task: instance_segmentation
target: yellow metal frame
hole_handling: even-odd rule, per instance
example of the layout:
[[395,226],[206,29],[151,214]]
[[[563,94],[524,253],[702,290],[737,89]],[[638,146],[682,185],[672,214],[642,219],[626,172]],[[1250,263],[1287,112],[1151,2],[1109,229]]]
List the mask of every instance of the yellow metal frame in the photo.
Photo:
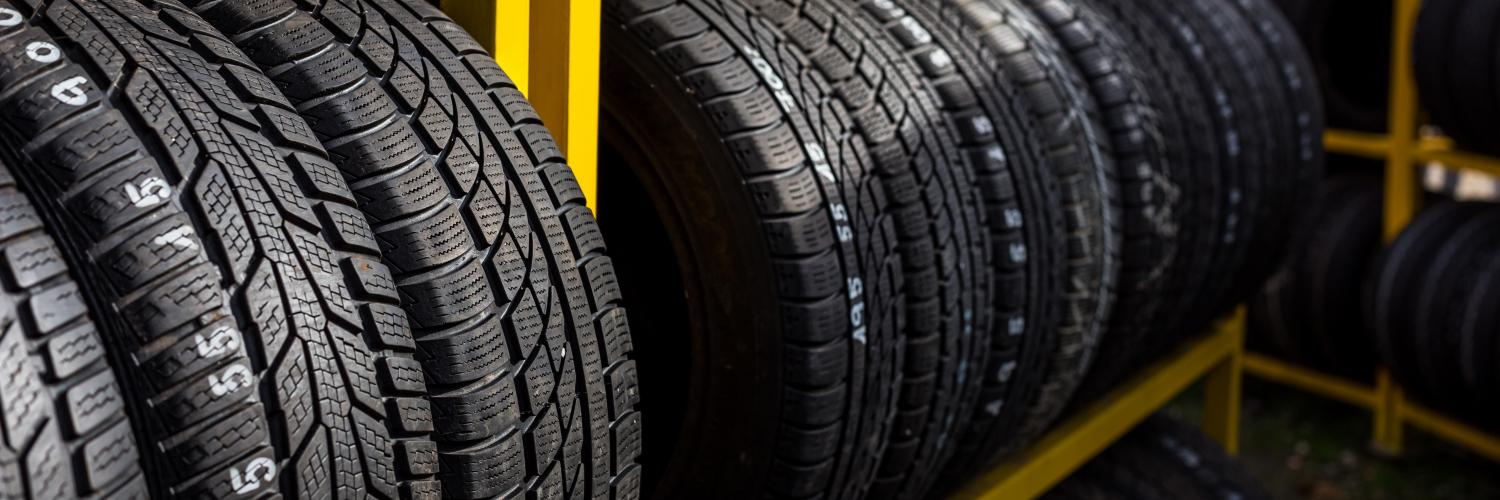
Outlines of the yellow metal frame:
[[601,0],[441,0],[442,8],[494,55],[502,68],[528,98],[550,130],[565,154],[591,209],[595,209],[598,178],[598,145]]
[[1046,492],[1196,382],[1204,381],[1205,401],[1204,427],[1207,434],[1233,453],[1238,450],[1239,414],[1243,360],[1244,311],[1242,307],[1213,333],[1181,348],[1173,355],[1150,366],[1100,400],[1062,422],[1023,452],[973,481],[954,497],[990,500],[1007,500],[1035,498]]
[[[1420,210],[1421,193],[1417,165],[1433,163],[1500,176],[1500,159],[1457,150],[1447,138],[1418,136],[1419,106],[1412,66],[1411,46],[1421,0],[1395,0],[1388,135],[1330,129],[1325,135],[1325,147],[1331,153],[1385,160],[1384,238],[1392,241]],[[1371,410],[1373,417],[1372,447],[1391,456],[1402,452],[1404,428],[1409,425],[1464,447],[1491,460],[1500,462],[1500,439],[1472,427],[1410,402],[1385,369],[1378,370],[1373,386],[1346,380],[1256,354],[1246,354],[1245,372],[1254,376]]]
[[[442,7],[494,54],[504,70],[531,101],[562,146],[592,208],[597,190],[598,113],[600,0],[442,0]],[[1205,430],[1228,450],[1237,450],[1244,318],[1243,310],[1224,322],[1218,331],[1181,349],[1177,354],[1152,366],[1099,402],[1059,425],[1017,459],[981,477],[964,492],[965,496],[1012,499],[1036,497],[1071,473],[1198,380],[1205,381]]]

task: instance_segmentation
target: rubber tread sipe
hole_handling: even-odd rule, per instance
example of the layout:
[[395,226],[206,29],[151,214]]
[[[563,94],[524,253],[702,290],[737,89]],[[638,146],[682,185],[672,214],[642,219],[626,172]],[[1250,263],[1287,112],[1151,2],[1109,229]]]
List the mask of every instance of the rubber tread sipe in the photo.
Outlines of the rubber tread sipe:
[[148,494],[136,443],[127,416],[125,400],[108,363],[105,346],[89,316],[89,309],[58,247],[47,232],[39,213],[18,187],[9,167],[0,161],[0,360],[4,383],[0,385],[0,475],[0,497],[15,499],[56,500],[65,499],[147,499]]
[[415,345],[396,305],[399,299],[367,225],[355,213],[353,196],[313,134],[272,83],[210,25],[175,1],[81,1],[6,3],[0,8],[27,18],[0,34],[5,53],[23,55],[27,46],[51,45],[57,52],[0,59],[2,139],[25,158],[17,173],[22,187],[32,193],[79,274],[115,363],[119,365],[154,497],[228,497],[271,493],[311,497],[349,491],[384,498],[435,496],[432,419],[413,355]]
[[552,490],[587,499],[632,494],[640,435],[632,350],[611,262],[572,173],[534,111],[489,54],[459,26],[427,2],[400,0],[195,0],[188,3],[234,41],[283,90],[326,147],[358,198],[360,213],[373,227],[414,332],[433,407],[444,495],[467,499]]
[[1034,393],[1004,403],[1025,408],[1025,413],[1013,414],[1017,421],[998,423],[1003,428],[1015,428],[989,452],[1004,456],[1037,437],[1057,418],[1089,367],[1113,303],[1119,263],[1121,229],[1119,219],[1120,204],[1111,149],[1102,116],[1079,71],[1047,28],[1018,2],[982,0],[946,0],[941,3],[947,15],[956,16],[1000,57],[1002,71],[1023,93],[1038,125],[1045,153],[1058,180],[1066,230],[1067,262],[1064,266],[1065,286],[1058,298],[1062,302],[1054,349],[1040,373],[1043,381]]

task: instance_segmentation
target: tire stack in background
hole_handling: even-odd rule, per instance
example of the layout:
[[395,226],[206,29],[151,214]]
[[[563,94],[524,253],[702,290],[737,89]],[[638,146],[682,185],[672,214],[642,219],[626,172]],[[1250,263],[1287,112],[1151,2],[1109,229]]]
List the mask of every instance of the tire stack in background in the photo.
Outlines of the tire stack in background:
[[600,225],[620,266],[618,275],[635,337],[645,407],[643,493],[654,498],[918,498],[941,495],[1033,441],[1063,415],[1089,404],[1250,296],[1306,235],[1301,209],[1316,202],[1322,170],[1322,107],[1313,68],[1290,23],[1265,0],[1196,0],[1191,2],[1006,0],[605,0],[604,5]]
[[1422,5],[1412,46],[1414,67],[1420,99],[1432,124],[1467,150],[1489,154],[1500,154],[1500,124],[1493,115],[1500,112],[1500,91],[1496,90],[1500,68],[1500,52],[1496,48],[1496,23],[1500,21],[1500,7],[1493,3],[1455,0],[1435,0]]
[[[1407,398],[1490,431],[1500,413],[1491,401],[1498,379],[1490,368],[1500,358],[1492,316],[1500,297],[1490,291],[1499,248],[1487,233],[1494,222],[1496,179],[1483,173],[1453,170],[1438,164],[1424,165],[1422,210],[1394,240],[1382,242],[1384,182],[1377,162],[1346,157],[1335,160],[1321,186],[1325,197],[1312,216],[1310,239],[1285,263],[1250,306],[1250,347],[1284,360],[1357,381],[1371,381],[1379,368],[1386,368]],[[1412,39],[1413,70],[1425,120],[1420,134],[1426,142],[1436,135],[1450,138],[1461,151],[1492,154],[1500,150],[1493,114],[1497,111],[1495,29],[1500,10],[1491,2],[1423,1]],[[1390,89],[1370,83],[1389,81],[1390,2],[1368,5],[1330,0],[1283,0],[1279,2],[1296,25],[1318,64],[1320,83],[1326,91],[1330,125],[1358,131],[1383,131],[1388,95],[1351,96],[1356,89],[1385,92]]]
[[0,393],[5,432],[0,454],[0,495],[9,498],[470,498],[515,497],[630,498],[637,497],[639,434],[632,344],[609,258],[576,181],[535,112],[486,51],[434,6],[416,0],[346,0],[313,7],[289,0],[251,2],[99,0],[37,2],[0,0],[0,164],[3,319],[6,389]]

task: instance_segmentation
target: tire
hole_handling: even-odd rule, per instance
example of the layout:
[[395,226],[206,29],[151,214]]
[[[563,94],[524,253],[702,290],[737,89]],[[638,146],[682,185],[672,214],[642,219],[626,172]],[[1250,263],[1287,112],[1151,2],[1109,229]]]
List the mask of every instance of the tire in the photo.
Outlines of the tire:
[[1394,8],[1391,0],[1372,2],[1365,0],[1274,0],[1294,28],[1305,46],[1318,80],[1329,126],[1371,132],[1385,132],[1387,128],[1393,17]]
[[1280,195],[1263,200],[1271,215],[1258,226],[1267,229],[1257,236],[1249,252],[1253,257],[1241,279],[1236,298],[1247,298],[1309,238],[1311,207],[1317,206],[1318,187],[1326,172],[1323,138],[1324,124],[1323,99],[1312,82],[1316,75],[1306,49],[1298,40],[1293,27],[1269,0],[1232,0],[1249,29],[1249,36],[1259,41],[1264,53],[1259,74],[1268,90],[1265,110],[1270,119],[1272,159],[1266,184]]
[[1381,203],[1383,187],[1378,171],[1353,171],[1334,176],[1321,183],[1320,201],[1312,212],[1310,238],[1283,266],[1249,306],[1251,317],[1266,318],[1251,328],[1252,336],[1267,337],[1275,347],[1268,352],[1282,359],[1355,379],[1368,379],[1375,371],[1375,356],[1369,340],[1372,335],[1363,321],[1350,321],[1349,318],[1361,318],[1359,295],[1365,277],[1381,245]]
[[1043,24],[1022,7],[1007,0],[947,0],[941,4],[1000,55],[1001,70],[1027,98],[1027,104],[1040,128],[1045,154],[1058,180],[1065,216],[1067,259],[1064,271],[1066,287],[1059,299],[1063,302],[1055,348],[1046,361],[1041,385],[1035,393],[1004,404],[1024,406],[1028,411],[1016,422],[999,422],[1000,428],[1015,428],[1010,440],[991,452],[998,456],[1007,454],[1035,439],[1056,419],[1090,365],[1113,302],[1115,284],[1118,274],[1121,231],[1118,218],[1120,207],[1115,185],[1115,168],[1100,112],[1078,72]]
[[1383,250],[1367,290],[1365,313],[1369,323],[1374,326],[1377,345],[1383,364],[1390,369],[1394,378],[1417,394],[1431,394],[1420,377],[1419,361],[1414,356],[1421,351],[1415,336],[1418,323],[1416,309],[1410,306],[1419,302],[1418,288],[1421,276],[1425,275],[1434,255],[1440,251],[1442,244],[1460,226],[1477,215],[1481,209],[1480,204],[1444,202],[1424,209],[1389,247]]
[[199,13],[234,40],[285,92],[333,156],[389,262],[417,341],[435,418],[435,433],[445,497],[472,498],[560,490],[591,498],[635,495],[639,433],[633,358],[613,268],[579,188],[548,132],[512,83],[470,36],[433,6],[414,0],[361,0],[310,5],[287,0],[193,1]]
[[[1495,390],[1500,389],[1500,369],[1496,368],[1500,355],[1500,337],[1493,333],[1500,330],[1500,309],[1492,306],[1500,301],[1500,262],[1500,252],[1489,257],[1477,278],[1475,288],[1464,299],[1461,328],[1463,357],[1460,361],[1466,385],[1472,388],[1472,394],[1493,394]],[[1492,416],[1500,412],[1500,405],[1484,400],[1485,407],[1480,410]]]
[[1426,390],[1424,396],[1443,406],[1456,409],[1461,414],[1473,414],[1484,406],[1471,401],[1476,394],[1463,378],[1462,311],[1466,297],[1474,291],[1478,277],[1490,256],[1500,247],[1500,237],[1493,230],[1500,221],[1500,211],[1492,207],[1482,211],[1456,228],[1426,265],[1416,289],[1415,325],[1416,350],[1407,353],[1417,368],[1415,376],[1420,378]]
[[1366,323],[1354,319],[1361,318],[1359,295],[1367,275],[1381,247],[1383,181],[1376,171],[1348,173],[1325,182],[1320,209],[1315,213],[1306,245],[1294,256],[1290,265],[1298,283],[1294,287],[1299,315],[1287,320],[1288,325],[1301,325],[1291,329],[1291,336],[1299,341],[1299,349],[1308,353],[1308,362],[1314,366],[1359,380],[1370,378],[1376,369],[1376,356],[1371,341],[1372,331]]
[[[105,356],[105,348],[89,316],[89,310],[56,244],[46,232],[38,212],[19,190],[8,166],[0,164],[0,298],[0,366],[5,366],[4,385],[0,392],[0,411],[5,417],[0,423],[0,497],[16,499],[148,498],[137,447],[126,413],[125,401]],[[0,43],[21,32],[0,33]]]
[[1182,316],[1192,311],[1193,299],[1203,289],[1225,229],[1228,208],[1223,203],[1231,184],[1222,166],[1227,160],[1222,144],[1221,117],[1215,114],[1214,96],[1222,94],[1209,67],[1192,59],[1192,46],[1179,37],[1181,33],[1166,22],[1160,9],[1125,0],[1098,0],[1090,4],[1104,16],[1118,20],[1116,32],[1130,48],[1126,54],[1147,75],[1151,101],[1162,107],[1165,118],[1159,122],[1166,137],[1168,160],[1175,178],[1180,176],[1175,194],[1181,198],[1183,221],[1175,255],[1165,274],[1163,289],[1153,304],[1147,301],[1140,306],[1154,306],[1154,311],[1133,310],[1131,304],[1117,304],[1115,317],[1100,347],[1100,354],[1074,399],[1074,408],[1096,400],[1148,360],[1169,348],[1176,329],[1182,328]]
[[17,175],[23,188],[34,196],[82,282],[115,363],[122,371],[153,497],[245,496],[275,492],[312,496],[355,490],[392,497],[434,494],[431,419],[409,332],[403,325],[387,268],[377,258],[370,229],[354,214],[353,197],[311,132],[266,78],[208,24],[175,2],[102,1],[51,5],[44,13],[7,0],[0,8],[26,22],[12,24],[2,45],[15,55],[35,46],[35,56],[0,60],[0,82],[12,91],[0,98],[4,143],[19,155]]
[[1091,4],[1049,0],[1026,0],[1026,5],[1049,27],[1082,74],[1095,101],[1099,104],[1114,156],[1122,202],[1121,268],[1113,310],[1100,344],[1099,355],[1090,370],[1117,363],[1117,354],[1143,340],[1167,295],[1172,272],[1192,257],[1183,254],[1179,263],[1179,248],[1188,243],[1178,238],[1192,234],[1184,225],[1190,222],[1184,182],[1190,180],[1192,163],[1170,148],[1187,149],[1179,121],[1171,119],[1178,111],[1172,101],[1182,99],[1166,92],[1165,82],[1154,81],[1164,67],[1144,53],[1134,53],[1119,31],[1131,28],[1114,25]]
[[1446,70],[1449,80],[1448,91],[1460,104],[1453,124],[1438,124],[1452,130],[1458,143],[1471,149],[1491,153],[1500,152],[1500,145],[1496,144],[1494,132],[1500,124],[1493,115],[1500,112],[1495,89],[1500,83],[1496,83],[1497,59],[1500,55],[1494,48],[1500,36],[1495,27],[1500,21],[1500,4],[1492,2],[1466,2],[1460,15],[1450,26],[1453,32],[1449,66]]
[[[853,67],[831,51],[814,63],[807,50],[829,34],[860,48],[868,42],[860,29],[816,3],[797,9],[779,2],[746,3],[720,0],[611,0],[604,3],[603,74],[616,75],[602,82],[603,175],[640,184],[633,195],[625,182],[605,182],[600,197],[603,231],[623,255],[655,255],[679,276],[679,284],[661,282],[668,272],[621,268],[625,297],[652,297],[632,304],[632,322],[676,326],[637,337],[642,353],[690,353],[683,356],[644,354],[640,367],[647,412],[668,423],[646,431],[646,466],[645,491],[654,498],[795,497],[861,497],[873,479],[894,419],[903,358],[903,286],[896,205],[884,180],[897,165],[877,164],[856,119],[874,96],[844,94],[834,82]],[[659,222],[666,241],[639,238],[640,220]],[[874,54],[861,67],[891,78]],[[648,213],[645,219],[613,219],[612,213]],[[881,99],[889,105],[894,85],[886,85]]]
[[1149,418],[1043,497],[1053,499],[1136,498],[1145,499],[1198,498],[1241,498],[1249,500],[1267,500],[1271,497],[1248,472],[1222,449],[1196,429],[1179,421],[1159,415]]
[[1456,50],[1453,43],[1453,18],[1461,14],[1468,2],[1456,0],[1434,0],[1423,3],[1420,9],[1412,44],[1413,71],[1420,101],[1431,121],[1451,134],[1457,131],[1457,121],[1460,112],[1455,101],[1459,96],[1450,93],[1447,71]]
[[1277,226],[1284,223],[1280,212],[1290,210],[1292,184],[1275,156],[1287,147],[1273,127],[1272,108],[1283,106],[1275,75],[1265,71],[1275,67],[1266,56],[1257,37],[1229,0],[1195,0],[1174,4],[1177,12],[1168,16],[1183,29],[1191,30],[1204,49],[1201,63],[1209,66],[1219,84],[1228,90],[1221,113],[1227,174],[1238,178],[1230,183],[1224,202],[1229,208],[1225,234],[1217,252],[1222,258],[1209,270],[1217,277],[1208,281],[1201,296],[1192,307],[1183,328],[1174,329],[1173,344],[1179,343],[1186,337],[1202,333],[1253,291],[1246,272],[1254,268],[1280,245]]
[[1053,297],[1062,286],[1063,228],[1055,179],[1041,155],[1035,124],[1021,94],[1005,76],[990,69],[998,65],[997,54],[976,39],[962,35],[962,28],[939,10],[921,2],[903,0],[897,3],[866,2],[862,5],[884,23],[917,62],[937,92],[943,109],[957,125],[960,149],[974,170],[985,201],[995,265],[994,321],[987,354],[977,374],[978,404],[951,414],[961,426],[946,436],[939,435],[952,458],[932,460],[923,466],[941,473],[922,480],[937,485],[957,484],[966,469],[994,447],[986,444],[1008,439],[1010,430],[995,425],[999,420],[1014,421],[1025,406],[1005,404],[1033,391],[1041,377],[1027,375],[1041,372],[1054,339],[1049,333],[1056,321],[1056,303],[1038,297]]
[[[914,65],[912,90],[929,92],[932,104],[916,98],[916,108],[928,118],[904,121],[923,129],[922,119],[939,121],[955,134],[951,138],[936,137],[938,151],[951,147],[957,155],[936,166],[921,183],[937,186],[922,188],[921,192],[939,194],[936,200],[925,200],[922,204],[933,208],[916,215],[938,223],[930,232],[951,225],[953,234],[936,239],[941,254],[958,256],[958,266],[939,282],[939,296],[965,299],[944,307],[942,324],[923,326],[912,320],[923,316],[921,309],[908,306],[905,363],[898,416],[868,498],[924,498],[957,447],[958,437],[966,434],[988,371],[991,340],[1000,336],[991,321],[992,313],[1002,318],[1000,325],[1009,325],[1012,318],[1024,318],[1025,309],[994,299],[989,277],[962,280],[964,269],[979,269],[1008,286],[1025,286],[1027,255],[1022,229],[1026,219],[1016,201],[1016,188],[1010,178],[995,180],[1007,184],[999,190],[975,178],[999,171],[1028,170],[1013,177],[1030,180],[1039,163],[1034,148],[1015,152],[1014,162],[991,159],[990,151],[999,151],[1001,159],[1008,159],[996,124],[1022,124],[1006,132],[1006,143],[1015,143],[1031,130],[1029,122],[1021,122],[1024,110],[1006,107],[1003,115],[992,117],[984,108],[972,82],[964,75],[983,74],[975,46],[964,44],[937,11],[917,2],[870,1],[858,3],[858,13],[869,18],[887,37],[871,36],[871,42],[890,46]],[[921,274],[908,265],[904,270],[908,288],[922,289],[912,281]],[[1005,349],[994,363],[1014,362],[1013,349]],[[1007,244],[1006,251],[992,253],[991,236]],[[986,224],[985,212],[998,212],[1001,217]],[[1014,92],[1007,88],[1001,97],[1014,104]],[[1017,254],[1010,253],[1011,243],[1021,246]],[[991,259],[1004,261],[992,270]],[[986,289],[965,292],[980,285]],[[906,292],[909,303],[915,294]]]

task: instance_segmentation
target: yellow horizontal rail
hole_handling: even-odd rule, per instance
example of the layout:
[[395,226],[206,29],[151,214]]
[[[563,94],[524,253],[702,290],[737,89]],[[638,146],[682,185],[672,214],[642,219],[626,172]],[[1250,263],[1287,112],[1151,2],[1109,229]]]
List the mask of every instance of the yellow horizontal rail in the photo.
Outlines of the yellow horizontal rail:
[[1488,156],[1453,149],[1451,141],[1444,138],[1424,138],[1418,142],[1415,157],[1419,163],[1436,163],[1455,168],[1475,171],[1494,176],[1500,177],[1500,159]]
[[1463,447],[1500,464],[1500,439],[1483,431],[1404,400],[1399,409],[1406,423],[1417,428]]
[[1245,353],[1245,372],[1269,381],[1296,388],[1317,395],[1337,400],[1360,407],[1373,410],[1380,404],[1380,396],[1373,387],[1357,383],[1285,362],[1263,355],[1252,353]]
[[1102,399],[1062,422],[1026,450],[972,482],[954,497],[990,500],[1011,500],[1035,498],[1057,484],[1206,374],[1232,360],[1241,350],[1243,336],[1242,321],[1234,320],[1231,325],[1186,346],[1164,360],[1152,365]]
[[1330,152],[1373,159],[1384,159],[1391,150],[1391,142],[1388,136],[1380,134],[1342,130],[1327,130],[1324,135],[1325,149]]

